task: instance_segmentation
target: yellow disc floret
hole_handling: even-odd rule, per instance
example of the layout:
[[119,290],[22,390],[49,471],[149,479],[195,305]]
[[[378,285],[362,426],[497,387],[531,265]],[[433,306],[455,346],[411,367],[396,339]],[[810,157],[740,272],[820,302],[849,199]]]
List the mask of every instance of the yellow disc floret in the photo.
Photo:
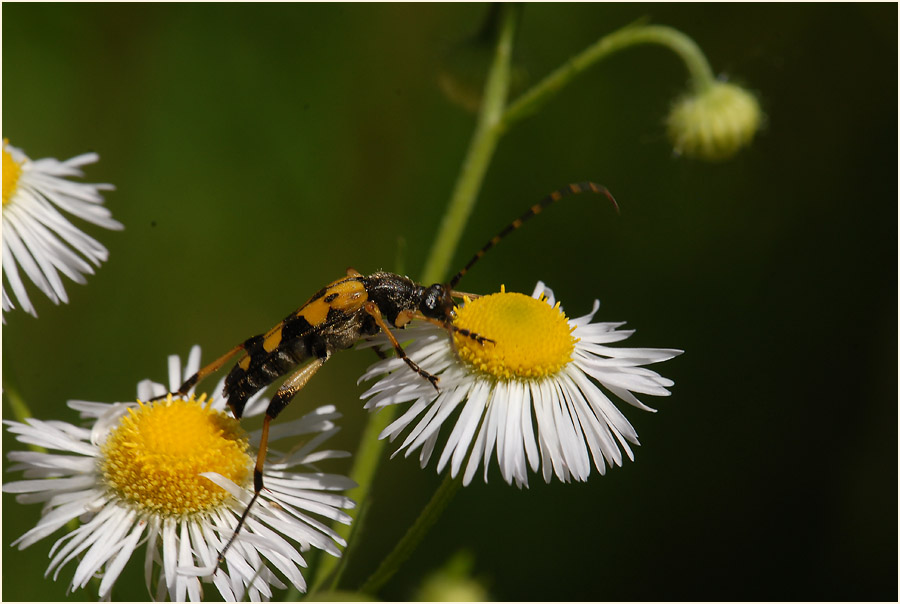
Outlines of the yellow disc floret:
[[16,189],[21,171],[21,166],[15,161],[10,153],[4,148],[7,142],[4,138],[4,147],[2,150],[2,205],[6,206]]
[[571,360],[576,340],[572,335],[572,329],[558,303],[552,307],[544,301],[519,293],[507,292],[502,287],[501,292],[473,299],[457,309],[454,324],[457,328],[471,332],[494,341],[481,343],[461,333],[454,333],[454,341],[458,357],[477,371],[502,379],[534,379],[557,373]]
[[189,400],[173,399],[170,394],[166,400],[146,404],[139,402],[138,408],[130,408],[119,424],[109,435],[102,448],[103,460],[101,470],[107,485],[123,499],[146,511],[161,515],[181,516],[213,509],[228,497],[228,493],[199,473],[216,472],[240,485],[245,484],[250,476],[253,460],[248,454],[248,437],[237,421],[224,413],[211,408],[204,395],[198,400],[192,395]]

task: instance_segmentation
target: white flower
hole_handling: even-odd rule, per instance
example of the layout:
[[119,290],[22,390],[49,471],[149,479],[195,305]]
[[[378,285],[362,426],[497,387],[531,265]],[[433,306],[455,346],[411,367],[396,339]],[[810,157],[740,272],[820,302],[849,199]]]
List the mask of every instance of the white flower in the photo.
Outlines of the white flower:
[[7,312],[15,307],[6,286],[7,282],[20,308],[37,317],[19,272],[19,266],[28,278],[56,304],[69,302],[59,273],[78,283],[85,283],[84,275],[94,273],[91,263],[97,266],[108,258],[108,252],[103,245],[74,226],[59,210],[108,229],[119,230],[124,226],[111,217],[100,191],[114,189],[112,185],[73,182],[65,178],[84,176],[80,167],[98,161],[97,153],[86,153],[62,162],[51,158],[31,160],[20,150],[4,140],[2,152],[2,266],[6,281],[2,285],[2,311]]
[[[265,488],[220,568],[215,563],[252,494],[252,470],[255,458],[248,449],[247,437],[236,420],[223,414],[222,381],[217,385],[215,398],[166,399],[148,404],[69,401],[91,424],[84,428],[60,421],[5,422],[19,441],[59,452],[16,451],[9,453],[13,471],[23,470],[27,480],[6,483],[2,490],[18,494],[18,503],[44,503],[43,516],[36,526],[13,542],[22,550],[78,519],[80,526],[57,541],[49,553],[52,558],[47,573],[56,578],[61,568],[78,556],[79,560],[69,589],[83,588],[95,574],[100,577],[99,596],[106,599],[124,566],[142,544],[147,543],[144,564],[147,589],[155,599],[203,600],[202,582],[211,582],[225,600],[270,599],[273,587],[283,589],[288,583],[305,592],[306,583],[298,567],[307,566],[300,552],[315,547],[338,557],[345,540],[315,516],[348,524],[351,518],[340,509],[355,507],[352,501],[336,492],[356,486],[349,478],[315,471],[313,463],[348,455],[342,452],[316,449],[339,429],[332,422],[340,416],[333,406],[321,407],[297,420],[277,424],[270,433],[271,441],[302,435],[307,439],[283,454],[270,450],[264,473]],[[178,356],[169,357],[169,387],[146,380],[138,384],[138,399],[144,401],[175,389],[199,368],[200,348],[194,346],[183,373]],[[248,403],[244,416],[262,413],[269,401],[256,395]],[[260,441],[258,432],[249,436],[250,443]]]
[[[482,344],[457,332],[449,339],[445,330],[427,323],[407,329],[402,336],[413,340],[405,349],[408,356],[424,370],[439,377],[439,392],[395,357],[375,363],[359,381],[380,378],[363,396],[370,410],[398,404],[412,403],[403,415],[382,431],[381,438],[395,439],[409,426],[416,423],[394,455],[404,450],[407,457],[419,448],[422,468],[427,464],[436,446],[441,426],[460,408],[436,466],[439,473],[449,463],[452,476],[456,477],[468,457],[462,481],[468,485],[482,463],[486,482],[490,458],[495,450],[503,480],[520,487],[528,484],[527,465],[536,473],[540,468],[547,483],[554,473],[561,481],[586,481],[593,465],[604,475],[607,464],[622,466],[622,450],[633,460],[630,444],[639,444],[635,430],[603,389],[639,409],[654,411],[639,401],[634,393],[658,396],[668,395],[673,382],[641,366],[667,360],[683,352],[675,349],[619,348],[607,345],[628,338],[634,331],[618,329],[624,323],[590,323],[600,304],[596,302],[588,315],[568,320],[549,289],[539,282],[532,296],[504,291],[468,301],[457,309],[453,325],[495,341]],[[382,341],[374,340],[371,345],[383,345]]]

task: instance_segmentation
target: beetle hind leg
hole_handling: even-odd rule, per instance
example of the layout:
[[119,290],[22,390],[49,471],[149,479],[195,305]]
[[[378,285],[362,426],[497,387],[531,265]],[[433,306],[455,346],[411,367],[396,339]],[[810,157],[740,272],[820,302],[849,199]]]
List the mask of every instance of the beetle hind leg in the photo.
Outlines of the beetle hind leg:
[[254,483],[254,493],[250,501],[244,510],[230,538],[218,556],[218,565],[223,562],[226,554],[232,546],[245,523],[251,509],[258,499],[263,488],[263,471],[268,449],[269,428],[271,422],[290,402],[293,398],[322,366],[329,357],[315,359],[315,360],[302,366],[285,381],[272,398],[265,412],[256,463],[253,471]]

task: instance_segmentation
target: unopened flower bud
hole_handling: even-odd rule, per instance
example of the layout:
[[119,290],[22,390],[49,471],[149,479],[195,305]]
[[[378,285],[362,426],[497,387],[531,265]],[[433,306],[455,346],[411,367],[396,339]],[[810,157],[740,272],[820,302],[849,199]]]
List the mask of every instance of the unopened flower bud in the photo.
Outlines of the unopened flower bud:
[[675,103],[667,119],[668,135],[677,153],[712,161],[729,159],[740,149],[750,143],[761,124],[762,114],[758,101],[752,93],[736,85],[724,82],[715,82],[704,91],[684,96]]
[[481,580],[472,576],[472,572],[474,565],[474,556],[469,552],[464,550],[456,553],[440,568],[429,574],[424,580],[415,597],[416,600],[426,602],[481,602],[490,600],[490,594]]

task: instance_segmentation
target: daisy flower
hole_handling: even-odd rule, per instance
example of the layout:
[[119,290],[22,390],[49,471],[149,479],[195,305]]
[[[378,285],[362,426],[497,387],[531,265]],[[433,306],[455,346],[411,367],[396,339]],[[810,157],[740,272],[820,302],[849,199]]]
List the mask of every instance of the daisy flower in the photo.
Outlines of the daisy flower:
[[[418,450],[421,464],[425,468],[436,446],[442,425],[460,408],[436,465],[439,473],[449,464],[452,477],[456,477],[464,465],[463,484],[469,484],[482,464],[486,482],[490,460],[494,450],[503,479],[520,487],[528,485],[528,466],[549,482],[554,473],[560,481],[586,481],[591,471],[591,461],[602,476],[607,465],[622,466],[623,452],[633,460],[630,444],[639,445],[636,431],[611,400],[609,393],[642,410],[655,411],[638,400],[634,393],[666,397],[673,382],[642,366],[667,360],[681,354],[682,350],[614,347],[608,345],[627,339],[634,331],[618,329],[625,323],[590,323],[599,307],[598,300],[589,314],[569,320],[551,291],[539,282],[532,296],[504,291],[472,300],[457,308],[453,326],[493,340],[482,344],[457,332],[449,339],[445,329],[428,324],[410,327],[404,335],[413,341],[405,349],[408,356],[424,370],[440,378],[438,393],[428,382],[406,368],[403,360],[391,358],[373,364],[359,381],[379,378],[363,395],[368,409],[411,403],[405,413],[386,428],[379,437],[393,440],[414,423],[395,455],[404,450],[406,457]],[[367,345],[384,345],[376,340]]]
[[64,211],[91,223],[113,230],[122,230],[122,224],[112,218],[109,210],[101,204],[105,201],[99,191],[113,189],[113,185],[72,182],[67,177],[83,177],[81,166],[96,162],[99,158],[96,153],[86,153],[62,162],[51,158],[31,160],[19,149],[11,145],[4,138],[2,152],[2,269],[6,278],[2,285],[2,310],[6,312],[16,307],[7,289],[7,282],[20,308],[37,317],[19,272],[19,266],[29,279],[56,304],[69,302],[59,273],[78,283],[85,283],[85,275],[94,273],[91,263],[96,266],[107,259],[108,253],[103,245],[74,226],[60,211]]
[[[55,542],[47,572],[55,578],[68,562],[79,559],[69,589],[83,588],[94,576],[100,577],[99,597],[107,599],[126,562],[145,544],[144,571],[148,590],[155,599],[202,600],[204,583],[212,583],[225,600],[266,600],[289,583],[304,592],[306,585],[299,568],[307,565],[301,553],[315,547],[337,557],[345,541],[323,522],[335,520],[349,525],[350,517],[341,510],[355,507],[351,500],[335,492],[356,486],[344,476],[321,473],[312,464],[348,454],[317,448],[338,430],[333,421],[340,417],[333,406],[321,407],[299,419],[274,425],[269,441],[301,436],[299,443],[283,454],[271,449],[264,471],[266,486],[221,566],[215,563],[251,497],[255,454],[250,450],[260,434],[244,432],[237,421],[224,413],[221,381],[212,400],[203,395],[141,403],[175,389],[200,367],[200,348],[194,346],[183,372],[178,356],[169,357],[169,387],[146,380],[138,384],[138,403],[68,402],[90,424],[84,428],[60,421],[4,422],[19,441],[58,452],[16,451],[9,453],[13,471],[24,471],[26,480],[6,483],[2,490],[17,494],[18,503],[44,503],[42,520],[12,544],[24,549],[77,519],[80,526]],[[269,401],[256,395],[248,403],[245,416],[261,414]]]

